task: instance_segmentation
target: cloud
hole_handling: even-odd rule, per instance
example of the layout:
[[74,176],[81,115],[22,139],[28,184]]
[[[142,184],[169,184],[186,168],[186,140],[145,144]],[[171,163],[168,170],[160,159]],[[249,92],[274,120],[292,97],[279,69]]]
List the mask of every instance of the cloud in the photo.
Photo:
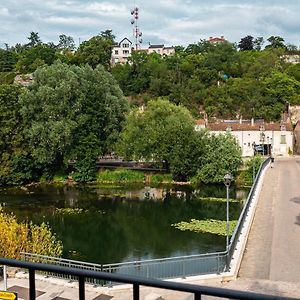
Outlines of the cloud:
[[[143,33],[143,39],[145,43],[163,43],[167,45],[185,45],[214,36],[224,35],[230,42],[238,42],[243,37],[247,35],[268,37],[272,35],[280,35],[289,43],[300,45],[300,39],[298,32],[300,21],[298,14],[300,10],[300,1],[292,0],[275,0],[271,1],[261,0],[172,0],[157,1],[143,0],[135,0],[140,9],[139,27]],[[82,39],[88,39],[106,29],[112,29],[119,41],[125,36],[132,39],[132,30],[130,10],[133,6],[133,1],[115,0],[110,1],[94,0],[11,0],[0,3],[0,12],[2,32],[0,39],[1,46],[6,42],[12,45],[18,42],[26,42],[26,38],[31,31],[37,31],[45,42],[51,41],[56,42],[61,33],[73,36],[75,40]]]

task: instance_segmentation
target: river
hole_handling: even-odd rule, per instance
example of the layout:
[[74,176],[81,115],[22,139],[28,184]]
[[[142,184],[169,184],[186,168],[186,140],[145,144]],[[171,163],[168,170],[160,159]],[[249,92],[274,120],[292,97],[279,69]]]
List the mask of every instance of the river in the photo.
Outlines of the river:
[[[209,201],[206,197],[226,197],[226,191],[224,186],[203,186],[197,189],[186,186],[170,186],[154,187],[139,185],[127,186],[105,185],[76,185],[72,186],[47,184],[18,188],[0,189],[0,202],[5,212],[13,212],[19,220],[25,220],[32,221],[37,224],[44,222],[48,223],[52,230],[63,243],[63,257],[71,259],[80,260],[96,263],[109,263],[176,256],[219,251],[225,250],[225,237],[204,233],[183,232],[170,225],[184,220],[197,219],[226,219],[226,202]],[[247,195],[247,191],[231,188],[230,198],[240,199],[239,203],[230,203],[230,219],[237,219],[243,206],[243,201]]]

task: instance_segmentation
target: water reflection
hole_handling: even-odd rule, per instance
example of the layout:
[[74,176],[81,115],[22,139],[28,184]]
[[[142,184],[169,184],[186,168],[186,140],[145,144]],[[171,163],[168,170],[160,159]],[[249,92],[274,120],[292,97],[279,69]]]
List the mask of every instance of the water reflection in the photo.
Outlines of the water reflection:
[[[29,187],[25,190],[17,189],[0,190],[0,195],[6,211],[13,211],[21,219],[31,220],[36,223],[48,222],[52,229],[63,242],[64,248],[64,257],[100,263],[107,263],[202,253],[221,251],[225,249],[225,238],[209,234],[201,234],[189,232],[181,232],[170,225],[183,220],[213,218],[226,220],[226,203],[210,201],[205,197],[227,197],[224,187],[203,186],[196,190],[186,186],[151,187],[147,186],[101,186],[97,185],[81,186],[55,186],[43,185]],[[242,205],[238,202],[230,205],[230,219],[238,218]],[[248,191],[243,191],[232,189],[230,197],[244,199]]]

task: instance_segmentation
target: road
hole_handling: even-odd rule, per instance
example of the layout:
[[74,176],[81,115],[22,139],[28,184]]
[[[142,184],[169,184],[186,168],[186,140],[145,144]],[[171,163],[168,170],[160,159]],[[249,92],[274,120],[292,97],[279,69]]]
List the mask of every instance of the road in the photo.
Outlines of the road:
[[291,158],[281,158],[275,159],[274,167],[267,170],[254,219],[239,274],[239,279],[246,280],[259,280],[262,282],[284,282],[299,288],[300,276],[300,157],[293,157]]

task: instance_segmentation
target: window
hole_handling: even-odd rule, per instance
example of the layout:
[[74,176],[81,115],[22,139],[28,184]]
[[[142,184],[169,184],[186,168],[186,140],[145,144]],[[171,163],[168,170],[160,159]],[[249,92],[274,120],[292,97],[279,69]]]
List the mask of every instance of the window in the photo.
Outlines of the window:
[[124,43],[122,44],[123,48],[129,48],[129,44],[128,43]]
[[119,54],[117,49],[116,51],[115,49],[115,55],[118,55]]
[[281,135],[280,144],[286,144],[286,135]]
[[129,50],[123,50],[123,54],[129,54]]

